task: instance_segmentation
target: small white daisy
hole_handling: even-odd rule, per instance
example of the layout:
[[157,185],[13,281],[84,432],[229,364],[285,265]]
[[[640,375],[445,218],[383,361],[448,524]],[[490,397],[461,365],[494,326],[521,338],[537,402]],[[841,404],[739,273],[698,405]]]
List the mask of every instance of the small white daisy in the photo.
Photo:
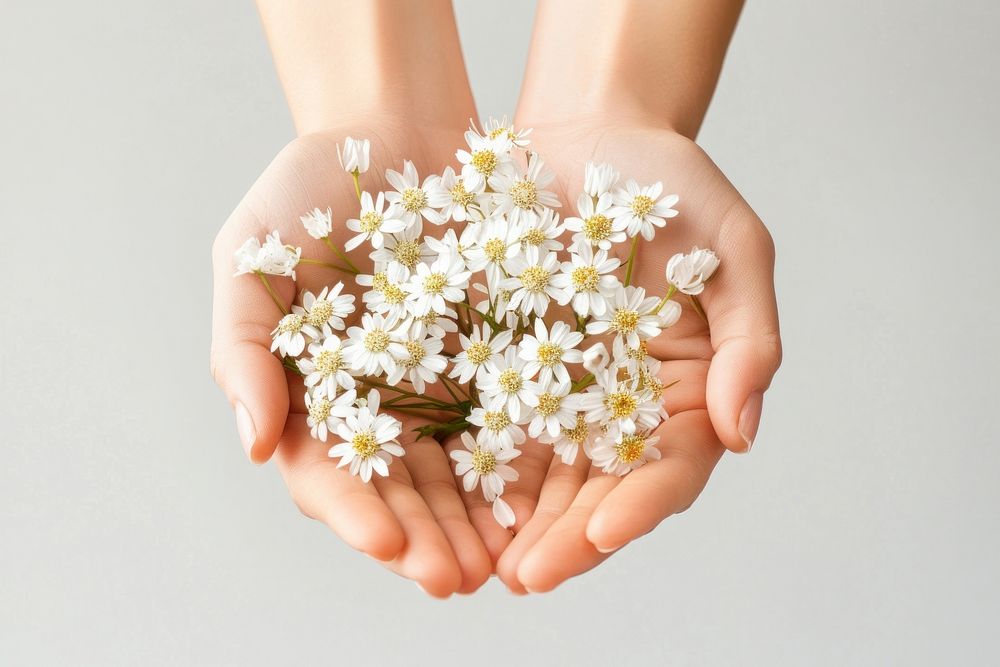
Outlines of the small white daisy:
[[307,314],[301,306],[293,305],[292,312],[282,317],[277,326],[271,333],[273,338],[271,352],[278,351],[281,356],[287,356],[296,357],[302,353],[306,345],[306,338],[317,340],[321,338],[321,331],[306,321]]
[[427,383],[437,383],[437,376],[444,371],[447,365],[447,359],[439,353],[443,350],[443,341],[439,338],[422,337],[407,339],[390,343],[390,351],[394,356],[396,363],[395,369],[387,375],[386,382],[395,387],[405,376],[413,386],[417,393],[424,394]]
[[558,251],[563,250],[564,246],[558,239],[563,233],[564,225],[559,223],[559,216],[551,209],[545,208],[540,216],[533,214],[522,216],[521,223],[522,227],[519,239],[523,247],[534,246],[542,250]]
[[452,167],[448,165],[440,176],[432,175],[425,184],[429,206],[440,210],[443,222],[450,220],[458,222],[464,222],[471,219],[472,214],[478,210],[483,218],[482,209],[486,199],[484,196],[485,180],[480,179],[477,188],[468,188],[463,178],[457,174]]
[[451,457],[456,463],[456,475],[463,478],[463,487],[466,492],[471,492],[480,484],[485,499],[493,504],[493,513],[496,520],[505,528],[514,524],[513,513],[508,505],[500,499],[506,482],[513,482],[518,480],[518,472],[507,464],[522,453],[516,449],[498,450],[482,446],[467,432],[461,432],[461,439],[466,450],[457,449],[451,452]]
[[489,280],[498,280],[503,277],[506,270],[506,263],[520,253],[519,232],[517,226],[511,224],[505,218],[497,217],[488,220],[482,223],[475,243],[466,253],[468,270],[475,272],[485,271]]
[[531,246],[507,261],[507,268],[512,277],[501,281],[499,285],[501,289],[514,290],[506,306],[508,310],[517,310],[525,315],[534,313],[540,317],[544,316],[550,300],[566,301],[566,290],[552,284],[552,277],[558,267],[558,261],[556,253],[548,251],[540,252],[538,248]]
[[259,273],[296,278],[295,269],[301,257],[302,249],[283,244],[278,231],[274,231],[266,235],[264,245],[255,237],[249,238],[235,253],[236,269],[235,276],[249,273]]
[[662,183],[658,182],[650,186],[641,187],[633,180],[628,180],[624,189],[617,190],[614,197],[614,205],[608,214],[616,220],[624,220],[627,224],[626,232],[631,238],[640,233],[645,240],[652,240],[655,232],[654,227],[665,227],[666,218],[672,218],[679,213],[671,207],[680,199],[677,195],[672,194],[660,199],[663,188]]
[[371,282],[372,289],[363,294],[362,299],[370,311],[401,319],[408,315],[407,296],[408,283],[411,273],[401,264],[392,261],[385,270],[373,276]]
[[340,457],[339,467],[350,466],[349,470],[352,475],[357,475],[366,483],[370,480],[373,471],[384,477],[389,476],[388,466],[392,461],[392,456],[401,457],[406,452],[396,439],[402,431],[402,423],[387,414],[378,414],[380,395],[374,390],[370,390],[366,403],[347,416],[337,426],[336,433],[344,442],[333,446],[327,454],[332,458]]
[[652,391],[648,388],[640,388],[635,378],[618,379],[618,368],[612,367],[595,374],[596,383],[579,395],[578,408],[585,413],[588,421],[604,424],[613,424],[626,433],[633,433],[640,428],[653,428],[659,423],[661,406],[653,400]]
[[348,339],[343,346],[343,354],[352,369],[366,375],[376,375],[381,372],[387,374],[392,373],[396,365],[389,348],[399,320],[391,315],[385,317],[378,313],[363,313],[361,326],[350,327],[347,331]]
[[584,413],[578,412],[571,427],[562,427],[558,435],[553,437],[544,431],[538,436],[540,442],[553,445],[555,454],[560,456],[563,463],[567,465],[572,465],[581,449],[590,458],[595,439],[596,431],[587,421]]
[[456,256],[440,255],[430,266],[424,263],[418,264],[407,285],[406,289],[409,293],[407,297],[412,313],[421,317],[432,311],[441,314],[447,310],[447,302],[455,303],[465,301],[465,293],[471,273],[465,270],[464,263]]
[[538,374],[541,385],[546,385],[554,378],[568,384],[571,380],[565,363],[582,363],[584,354],[576,347],[584,340],[584,335],[571,329],[565,322],[557,321],[548,330],[543,318],[536,318],[534,325],[535,336],[525,334],[518,346],[519,357],[526,362],[524,372],[531,378]]
[[301,222],[310,236],[316,239],[322,239],[327,237],[330,233],[332,229],[332,210],[328,207],[325,212],[315,207],[312,212],[300,217]]
[[600,163],[588,162],[585,167],[584,192],[588,195],[595,198],[610,192],[617,183],[619,178],[619,174],[613,166],[607,163]]
[[610,213],[613,206],[613,197],[605,192],[597,200],[596,204],[590,196],[583,194],[578,198],[577,207],[579,217],[566,217],[565,224],[567,230],[575,232],[572,237],[572,241],[576,244],[585,244],[605,250],[610,250],[613,244],[625,241],[627,237],[626,232],[628,221],[624,216],[613,218]]
[[511,162],[510,152],[512,144],[509,138],[503,135],[493,138],[485,138],[480,136],[470,129],[464,134],[470,150],[459,149],[456,153],[456,158],[463,165],[461,175],[464,186],[468,191],[477,191],[484,187],[488,179],[509,170]]
[[483,405],[488,405],[491,410],[505,409],[513,421],[520,421],[530,390],[526,383],[533,374],[529,374],[525,362],[518,354],[518,347],[515,345],[506,347],[502,359],[488,361],[478,369],[476,379],[478,388],[483,399]]
[[644,288],[634,286],[618,287],[609,301],[607,310],[603,314],[595,315],[595,319],[586,325],[587,334],[601,334],[611,331],[617,336],[622,337],[630,347],[638,347],[640,341],[653,338],[661,333],[661,318],[651,312],[660,301],[654,297],[646,297]]
[[479,407],[472,409],[471,413],[466,420],[471,424],[481,427],[476,436],[477,440],[486,447],[501,450],[508,450],[525,442],[525,434],[522,428],[513,422],[509,414],[503,409],[496,410]]
[[326,442],[328,433],[336,429],[341,420],[355,411],[354,404],[356,397],[356,390],[350,389],[335,398],[331,395],[325,395],[307,391],[305,395],[305,402],[308,413],[307,424],[310,428],[310,432],[313,438]]
[[529,437],[537,438],[543,431],[556,438],[562,429],[570,429],[575,426],[579,402],[579,394],[570,394],[571,385],[568,379],[552,383],[528,381],[529,394],[526,398],[526,404],[534,410],[527,428]]
[[449,307],[442,315],[433,311],[423,316],[415,316],[410,314],[406,323],[406,328],[410,336],[415,337],[429,336],[435,338],[442,338],[448,333],[454,333],[458,331],[457,322],[457,312]]
[[324,395],[331,398],[337,395],[338,388],[355,389],[355,378],[348,372],[349,366],[343,357],[343,352],[340,339],[334,335],[329,335],[320,343],[312,343],[308,349],[310,357],[298,360],[297,365],[299,369],[305,376],[304,382],[307,388],[314,389],[317,395]]
[[468,253],[475,245],[479,230],[481,224],[469,223],[462,229],[461,237],[457,235],[454,229],[448,229],[442,237],[438,239],[428,237],[426,241],[428,248],[439,257],[447,255],[457,257],[462,263],[463,267],[467,266],[469,258]]
[[690,295],[698,295],[703,291],[705,282],[711,277],[720,264],[719,260],[713,251],[696,247],[688,254],[679,253],[671,257],[667,264],[665,271],[667,281],[682,293]]
[[609,258],[606,251],[602,249],[595,253],[588,243],[576,243],[572,250],[569,262],[562,263],[562,272],[552,277],[552,284],[556,287],[564,290],[564,296],[559,302],[561,306],[571,302],[573,309],[579,316],[602,315],[606,312],[608,300],[614,297],[615,292],[621,284],[614,272],[618,269],[621,263],[618,258]]
[[418,263],[431,260],[434,256],[431,250],[421,237],[419,225],[409,225],[400,232],[385,236],[382,247],[370,253],[370,258],[375,262],[375,271],[380,271],[393,262],[398,263],[409,271],[413,271]]
[[416,168],[411,161],[405,160],[402,174],[393,170],[386,170],[386,178],[395,190],[386,194],[386,200],[401,209],[403,220],[412,225],[417,225],[421,217],[436,225],[444,224],[445,220],[439,212],[429,204],[429,179],[421,186]]
[[463,334],[459,334],[462,351],[452,357],[454,367],[449,373],[449,377],[458,378],[459,383],[464,384],[470,381],[479,369],[489,362],[499,364],[502,360],[503,351],[510,345],[513,333],[509,330],[504,330],[494,335],[485,327],[473,324],[468,338]]
[[368,139],[359,140],[348,137],[345,140],[343,150],[339,144],[337,146],[338,158],[345,171],[349,173],[356,171],[360,174],[368,171],[370,159],[370,151],[371,145]]
[[555,174],[544,166],[542,159],[536,154],[532,154],[526,170],[522,172],[517,166],[512,172],[498,172],[489,178],[489,185],[495,191],[494,200],[496,204],[495,213],[506,216],[517,225],[526,214],[540,215],[545,207],[556,208],[562,205],[554,192],[543,189],[554,180]]
[[356,297],[352,294],[341,294],[344,287],[343,282],[339,282],[331,287],[324,287],[317,295],[307,290],[302,295],[302,305],[306,314],[306,323],[321,330],[324,335],[330,335],[332,329],[342,330],[346,327],[344,319],[356,310],[355,303]]
[[530,144],[530,140],[526,137],[532,132],[532,128],[516,130],[508,120],[507,116],[504,116],[499,120],[491,116],[483,126],[483,136],[493,138],[505,135],[515,147],[524,148]]
[[624,475],[650,461],[660,460],[661,452],[656,446],[659,440],[659,436],[653,436],[642,433],[626,433],[611,428],[607,433],[598,438],[593,448],[591,457],[595,465],[601,468],[603,472],[620,476]]
[[346,224],[348,229],[358,233],[345,243],[346,250],[350,251],[357,247],[366,240],[370,240],[372,247],[376,249],[383,247],[385,234],[398,233],[406,227],[406,223],[402,220],[400,209],[391,205],[386,209],[385,194],[380,192],[374,202],[370,193],[364,191],[361,198],[361,211],[359,219],[349,219]]

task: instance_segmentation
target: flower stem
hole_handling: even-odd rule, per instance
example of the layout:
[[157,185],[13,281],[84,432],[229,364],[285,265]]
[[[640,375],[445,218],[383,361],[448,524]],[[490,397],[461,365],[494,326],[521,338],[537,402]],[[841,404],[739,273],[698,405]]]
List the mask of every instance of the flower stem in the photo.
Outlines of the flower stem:
[[261,271],[256,271],[254,272],[261,281],[272,300],[284,316],[287,315],[289,311],[271,285],[265,274]]
[[670,285],[666,294],[663,298],[657,305],[657,306],[648,313],[650,315],[657,315],[666,303],[673,295],[676,291],[676,287],[674,285]]
[[[451,378],[444,373],[439,375],[445,388],[458,404],[462,402],[458,395],[465,396],[465,400],[469,400],[470,397],[463,387],[457,383]],[[451,388],[454,387],[455,391]],[[456,390],[458,394],[455,393]]]
[[305,264],[314,265],[341,271],[354,275],[357,275],[358,271],[356,269],[352,269],[321,260],[310,259],[306,258],[301,258],[298,263]]
[[460,302],[455,304],[467,310],[467,311],[476,313],[482,318],[484,322],[488,323],[491,327],[494,333],[498,331],[502,328],[494,319],[487,314],[482,312],[468,304],[464,302]]
[[401,395],[416,398],[439,406],[443,408],[451,408],[455,406],[444,401],[416,393],[400,389],[396,387],[367,378],[360,380],[360,382],[371,388],[381,388],[396,392]]
[[326,245],[338,255],[354,273],[356,275],[360,273],[360,270],[353,264],[345,253],[330,240],[329,236],[323,238]]
[[354,169],[351,173],[357,197],[358,197],[359,201],[363,198],[362,197],[359,181],[360,173],[358,169]]
[[710,323],[705,312],[698,299],[696,295],[689,295],[689,299],[691,304],[693,308],[704,322],[707,326]]
[[573,383],[571,387],[571,393],[578,392],[594,383],[595,379],[594,375],[591,373],[589,373],[583,377],[579,380]]
[[626,272],[624,282],[625,287],[631,285],[631,279],[633,271],[635,259],[636,258],[639,239],[639,235],[637,233],[633,240],[630,253],[627,262]]

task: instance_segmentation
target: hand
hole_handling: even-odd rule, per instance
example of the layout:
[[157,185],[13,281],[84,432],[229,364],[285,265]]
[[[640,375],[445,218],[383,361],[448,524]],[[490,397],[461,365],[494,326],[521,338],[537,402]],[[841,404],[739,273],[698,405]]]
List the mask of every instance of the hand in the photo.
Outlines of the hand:
[[[774,244],[762,223],[704,152],[690,140],[666,130],[624,124],[535,125],[532,146],[557,173],[563,216],[572,215],[587,161],[611,162],[624,176],[646,184],[662,180],[666,193],[678,193],[680,215],[668,221],[652,243],[640,242],[634,282],[653,294],[665,294],[664,268],[670,255],[696,246],[714,249],[723,263],[700,298],[707,322],[683,295],[678,295],[685,312],[680,321],[649,344],[649,353],[663,361],[659,377],[666,384],[680,380],[663,395],[671,418],[658,429],[663,457],[622,478],[603,475],[582,454],[572,467],[562,463],[548,446],[529,441],[513,464],[521,479],[507,487],[504,496],[518,517],[512,534],[491,521],[488,505],[473,493],[465,496],[470,518],[497,564],[498,575],[514,592],[546,591],[602,562],[612,552],[653,529],[662,520],[689,507],[701,492],[725,448],[738,452],[748,451],[757,432],[763,395],[782,358],[773,285]],[[629,249],[624,243],[618,252],[624,262]],[[518,127],[532,127],[531,120],[521,118]]]
[[[462,144],[461,130],[415,129],[410,125],[370,118],[360,127],[344,127],[300,137],[283,149],[250,190],[218,234],[213,249],[215,285],[212,354],[212,371],[236,412],[238,430],[250,459],[261,464],[273,455],[296,504],[305,515],[322,521],[353,547],[385,563],[388,569],[417,582],[428,594],[440,597],[477,590],[491,574],[492,564],[481,539],[468,520],[449,460],[436,441],[426,438],[416,442],[412,429],[436,417],[430,413],[427,420],[396,413],[405,428],[400,440],[407,453],[392,463],[389,478],[376,477],[368,485],[326,456],[330,446],[311,438],[306,422],[302,379],[287,372],[270,349],[272,329],[281,316],[259,280],[251,274],[233,278],[233,253],[247,238],[278,230],[284,242],[303,247],[303,257],[336,261],[335,255],[324,244],[307,235],[298,218],[315,207],[333,209],[335,225],[332,239],[340,248],[350,235],[342,221],[357,214],[359,204],[350,178],[338,163],[336,144],[349,135],[372,140],[372,170],[362,176],[362,187],[372,192],[387,189],[381,178],[383,167],[401,170],[403,157],[414,160],[421,178],[453,162],[453,148]],[[302,288],[315,292],[342,279],[346,291],[357,294],[360,314],[360,290],[351,276],[313,265],[299,264],[296,279],[269,277],[280,298],[288,305]],[[350,259],[360,267],[371,266],[365,249],[358,249]]]

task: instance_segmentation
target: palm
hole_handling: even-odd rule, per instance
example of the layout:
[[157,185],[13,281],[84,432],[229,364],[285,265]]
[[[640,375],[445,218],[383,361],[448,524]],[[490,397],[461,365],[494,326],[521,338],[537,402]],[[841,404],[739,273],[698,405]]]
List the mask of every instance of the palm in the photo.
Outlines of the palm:
[[[261,176],[219,234],[216,244],[217,290],[214,340],[237,350],[241,344],[257,357],[266,404],[281,406],[275,425],[257,424],[258,436],[278,442],[275,458],[294,500],[304,513],[326,523],[349,544],[386,563],[388,568],[418,582],[429,593],[440,596],[475,590],[490,576],[491,564],[479,536],[470,525],[447,458],[439,445],[431,439],[415,440],[411,429],[425,422],[419,418],[396,413],[405,426],[401,440],[408,453],[390,466],[390,476],[365,484],[327,457],[327,448],[309,435],[301,378],[283,372],[277,359],[264,357],[268,333],[280,316],[257,280],[230,278],[232,251],[248,237],[278,229],[284,242],[303,247],[303,257],[333,261],[333,253],[321,242],[310,237],[299,222],[299,216],[315,207],[331,207],[336,222],[331,239],[341,247],[349,234],[341,223],[358,212],[358,202],[350,177],[341,170],[335,144],[350,135],[372,139],[372,165],[378,165],[362,177],[365,190],[385,189],[380,179],[384,165],[400,169],[404,157],[414,161],[421,176],[440,170],[454,158],[448,147],[460,145],[462,132],[401,132],[393,125],[368,122],[365,126],[306,136],[290,144]],[[299,264],[296,281],[278,278],[272,282],[286,304],[303,290],[316,291],[339,280],[360,298],[360,290],[351,277],[323,267]],[[351,259],[360,267],[371,263],[360,248]],[[227,353],[215,347],[216,368],[225,364]]]
[[[553,457],[551,447],[533,441],[525,444],[522,456],[513,463],[521,478],[509,486],[504,494],[518,517],[512,534],[496,525],[481,497],[465,495],[470,517],[497,563],[498,574],[513,591],[547,591],[567,578],[590,569],[607,557],[606,553],[651,530],[660,520],[689,506],[699,494],[724,450],[710,418],[706,398],[707,374],[714,352],[708,325],[684,299],[685,312],[680,322],[649,344],[649,353],[662,360],[661,379],[666,383],[681,381],[665,393],[665,406],[672,417],[659,428],[663,458],[619,479],[596,472],[582,454],[572,467]],[[662,180],[668,192],[680,193],[679,214],[651,243],[641,243],[634,281],[652,293],[663,294],[666,287],[663,269],[669,256],[695,246],[715,248],[725,261],[736,254],[760,252],[767,261],[769,237],[755,247],[745,234],[748,216],[757,219],[710,159],[692,142],[661,130],[599,127],[574,129],[535,127],[532,146],[555,171],[565,216],[582,190],[583,167],[589,160],[614,164],[624,176],[646,183]],[[716,297],[715,312],[724,304]]]

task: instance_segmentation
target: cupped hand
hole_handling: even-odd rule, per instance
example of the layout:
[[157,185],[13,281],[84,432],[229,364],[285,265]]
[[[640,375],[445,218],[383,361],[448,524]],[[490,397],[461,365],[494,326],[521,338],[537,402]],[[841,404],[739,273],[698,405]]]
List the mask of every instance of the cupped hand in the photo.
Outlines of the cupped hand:
[[[465,494],[469,516],[497,564],[497,573],[513,592],[546,591],[602,562],[612,552],[655,528],[662,520],[689,507],[700,493],[725,449],[740,453],[750,450],[759,422],[763,395],[782,359],[773,282],[774,246],[765,226],[707,155],[692,141],[668,130],[623,124],[587,122],[553,126],[534,126],[531,149],[539,153],[556,173],[563,217],[575,214],[575,201],[582,188],[586,162],[610,162],[623,176],[647,185],[662,180],[665,193],[679,194],[678,214],[650,242],[640,241],[633,283],[658,296],[666,293],[665,264],[674,253],[690,251],[693,246],[714,249],[722,264],[700,297],[703,315],[683,293],[676,296],[684,308],[682,319],[648,344],[649,354],[661,360],[660,378],[666,385],[678,381],[663,394],[669,418],[657,431],[662,457],[621,478],[602,474],[581,454],[572,466],[553,456],[551,446],[529,441],[513,464],[521,476],[503,494],[517,516],[512,532],[497,526],[481,496]],[[620,243],[617,253],[624,262],[630,247]],[[530,120],[521,118],[519,127],[532,127]]]
[[[382,176],[385,167],[401,170],[404,157],[414,162],[422,179],[454,161],[453,149],[462,144],[462,130],[416,128],[393,122],[366,118],[363,124],[302,136],[283,149],[254,185],[219,232],[212,250],[215,280],[211,365],[213,374],[235,410],[238,432],[250,459],[260,464],[273,456],[295,502],[304,514],[325,523],[351,546],[384,563],[391,570],[415,581],[429,594],[440,597],[477,590],[489,576],[493,565],[478,533],[470,523],[449,460],[437,442],[427,437],[417,441],[413,429],[439,416],[429,413],[426,419],[394,413],[404,423],[400,441],[407,453],[389,466],[390,476],[364,483],[326,455],[336,436],[325,444],[311,437],[307,424],[302,379],[286,371],[271,350],[271,333],[281,315],[260,281],[253,274],[234,277],[233,253],[247,238],[278,230],[284,243],[303,247],[303,257],[336,261],[333,251],[307,234],[298,218],[313,209],[331,207],[335,224],[331,239],[341,248],[351,234],[342,222],[358,215],[359,205],[352,181],[338,162],[337,144],[349,136],[368,138],[372,143],[371,170],[362,176],[362,187],[372,192],[388,189]],[[361,313],[360,289],[352,277],[321,266],[299,264],[296,279],[268,276],[283,303],[291,304],[302,290],[316,291],[343,280],[346,291],[357,295],[355,316]],[[359,267],[371,266],[364,249],[358,249],[350,258]]]

